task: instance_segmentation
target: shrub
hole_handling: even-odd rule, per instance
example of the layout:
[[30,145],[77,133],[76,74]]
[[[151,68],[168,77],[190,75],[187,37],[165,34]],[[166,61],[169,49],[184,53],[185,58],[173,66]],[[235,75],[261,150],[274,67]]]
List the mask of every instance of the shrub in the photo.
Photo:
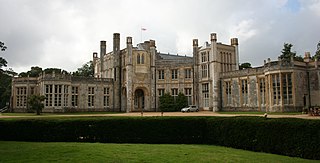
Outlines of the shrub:
[[0,140],[21,141],[38,141],[91,142],[118,143],[154,143],[195,144],[212,144],[255,151],[286,155],[311,159],[320,159],[320,140],[319,142],[320,132],[319,128],[320,124],[320,120],[288,119],[267,119],[259,117],[92,117],[88,118],[73,118],[57,119],[53,118],[47,119],[20,119],[12,120],[0,119]]

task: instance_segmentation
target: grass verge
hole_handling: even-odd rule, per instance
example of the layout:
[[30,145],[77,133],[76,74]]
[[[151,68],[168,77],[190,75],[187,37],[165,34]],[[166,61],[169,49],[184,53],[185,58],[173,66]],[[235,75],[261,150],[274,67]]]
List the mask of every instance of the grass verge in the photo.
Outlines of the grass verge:
[[317,161],[271,154],[261,153],[242,150],[216,146],[208,145],[176,145],[160,144],[162,145],[154,144],[113,144],[91,143],[65,143],[61,142],[57,143],[21,142],[0,141],[0,149],[1,157],[0,162],[79,162],[175,162],[253,162],[315,162]]

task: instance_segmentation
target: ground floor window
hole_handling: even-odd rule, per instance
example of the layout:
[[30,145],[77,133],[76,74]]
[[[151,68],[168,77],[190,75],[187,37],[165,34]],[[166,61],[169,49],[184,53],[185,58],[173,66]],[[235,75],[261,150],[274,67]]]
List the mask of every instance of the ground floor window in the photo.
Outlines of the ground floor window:
[[16,90],[16,106],[19,107],[26,107],[27,101],[27,88],[25,87],[17,87]]
[[185,88],[185,96],[187,97],[188,101],[188,105],[192,105],[192,88]]
[[204,83],[206,84],[202,84],[202,90],[203,104],[204,107],[209,107],[209,83]]
[[230,105],[231,105],[232,98],[231,91],[231,81],[226,81],[224,85],[225,89],[225,94],[224,92],[225,98],[225,105],[229,106]]

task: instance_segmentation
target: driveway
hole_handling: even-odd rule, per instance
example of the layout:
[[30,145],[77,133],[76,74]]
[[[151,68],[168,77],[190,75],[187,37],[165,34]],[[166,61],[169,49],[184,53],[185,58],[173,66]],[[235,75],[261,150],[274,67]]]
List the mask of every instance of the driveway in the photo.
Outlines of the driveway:
[[[163,112],[163,114],[160,112],[143,112],[143,114],[140,113],[142,112],[121,113],[111,114],[67,114],[69,113],[53,115],[48,115],[48,117],[76,117],[95,116],[215,116],[226,117],[245,116],[258,116],[263,117],[263,115],[259,114],[225,114],[217,113],[209,111],[201,111],[199,112],[192,112],[188,113],[176,112]],[[290,115],[270,115],[269,113],[268,118],[293,118],[312,119],[319,119],[320,121],[320,116],[309,116],[308,114]],[[0,118],[5,118],[24,117],[44,117],[47,115],[35,116],[37,115],[31,116],[15,116],[1,115],[0,113]]]

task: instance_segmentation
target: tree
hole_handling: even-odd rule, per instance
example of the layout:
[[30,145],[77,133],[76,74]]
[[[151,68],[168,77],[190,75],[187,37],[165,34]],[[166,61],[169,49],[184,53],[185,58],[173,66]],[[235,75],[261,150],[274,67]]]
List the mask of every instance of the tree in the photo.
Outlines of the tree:
[[291,49],[293,46],[292,44],[288,43],[284,43],[284,47],[281,52],[282,53],[279,57],[283,60],[291,60],[291,57],[296,58],[296,52],[292,52]]
[[314,56],[312,58],[313,60],[317,59],[319,62],[320,58],[320,40],[319,43],[317,45],[317,49]]
[[57,74],[63,74],[61,73],[70,74],[65,70],[64,70],[57,68],[48,68],[43,71],[47,74],[50,74],[54,72]]
[[63,73],[68,73],[67,71],[59,69],[60,68],[48,68],[44,70],[41,69],[43,68],[36,66],[35,67],[31,67],[31,70],[30,70],[26,72],[21,72],[19,75],[19,77],[39,77],[42,72],[45,72],[47,74],[53,73],[54,72],[58,74],[62,73],[65,72]]
[[[12,77],[15,76],[16,73],[11,69],[7,70],[4,70],[1,68],[6,67],[7,67],[7,62],[4,58],[0,57],[0,109],[6,106],[9,101],[10,101],[11,91],[11,85]],[[4,43],[0,41],[0,47],[1,51],[5,51],[7,48],[4,44]]]
[[160,97],[159,102],[160,102],[160,106],[159,107],[161,111],[175,111],[174,104],[174,98],[169,94],[171,93],[165,93],[164,95]]
[[240,63],[239,69],[242,70],[243,69],[252,68],[251,65],[251,63],[246,62],[241,64]]
[[4,43],[0,41],[0,47],[1,51],[5,51],[7,48]]
[[44,107],[43,101],[47,98],[46,97],[42,95],[31,95],[30,97],[29,95],[28,101],[29,109],[36,111],[36,114],[39,115],[41,115],[39,114],[43,111],[42,110]]
[[94,77],[94,72],[93,63],[94,62],[90,61],[86,63],[82,66],[83,67],[77,69],[77,71],[73,72],[72,75],[75,76],[91,77]]
[[186,96],[181,92],[180,91],[176,99],[175,104],[175,109],[176,107],[175,111],[178,111],[187,106],[188,106],[188,100]]
[[300,54],[299,56],[295,56],[294,59],[294,60],[302,62],[304,61],[304,59]]
[[26,72],[21,72],[19,75],[19,77],[29,77],[27,76],[32,77],[38,77],[42,72],[42,68],[37,66],[33,67],[30,68],[32,69]]
[[6,73],[0,73],[0,109],[4,107],[9,103],[11,95],[11,88],[12,76],[11,76]]
[[1,68],[3,67],[7,67],[7,62],[4,58],[0,57],[0,74],[3,74],[5,71]]

